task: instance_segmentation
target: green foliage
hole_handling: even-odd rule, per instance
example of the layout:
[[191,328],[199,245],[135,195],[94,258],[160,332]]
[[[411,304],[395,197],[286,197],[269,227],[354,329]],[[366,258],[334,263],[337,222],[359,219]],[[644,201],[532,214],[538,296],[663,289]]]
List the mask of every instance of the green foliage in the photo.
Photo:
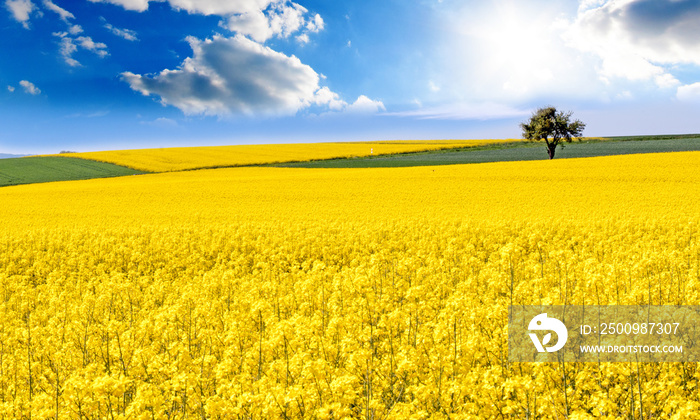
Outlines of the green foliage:
[[68,157],[50,156],[31,157],[0,159],[0,187],[12,185],[58,181],[99,178],[139,174],[143,172],[112,164]]
[[550,159],[554,158],[555,149],[562,141],[571,142],[573,138],[580,137],[586,125],[579,120],[571,121],[572,112],[557,111],[554,107],[549,106],[547,107],[539,108],[532,116],[528,122],[520,125],[523,131],[523,138],[533,141],[539,141],[543,140],[547,145],[548,154]]
[[[530,142],[515,142],[491,147],[478,147],[452,150],[397,154],[372,157],[324,160],[266,165],[280,167],[327,168],[401,167],[464,164],[511,161],[526,161],[547,159],[546,155],[541,153],[541,144]],[[667,140],[648,140],[644,137],[628,137],[625,141],[593,139],[580,139],[559,152],[558,158],[579,158],[631,154],[694,151],[700,151],[700,135],[691,136],[674,136]]]

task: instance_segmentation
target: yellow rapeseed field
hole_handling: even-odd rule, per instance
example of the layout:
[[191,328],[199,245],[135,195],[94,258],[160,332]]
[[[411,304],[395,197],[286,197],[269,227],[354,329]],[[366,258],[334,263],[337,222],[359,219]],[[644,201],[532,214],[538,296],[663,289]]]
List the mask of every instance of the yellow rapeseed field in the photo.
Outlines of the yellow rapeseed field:
[[76,153],[68,153],[63,155],[111,163],[149,172],[162,172],[204,168],[239,166],[257,164],[274,163],[389,154],[466,147],[473,147],[494,144],[514,142],[523,140],[505,139],[507,140],[441,140],[419,141],[386,141],[364,142],[252,145],[162,148],[158,149],[124,150]]
[[423,419],[541,418],[545,419],[692,418],[700,411],[700,371],[694,363],[534,363],[508,363],[507,322],[509,304],[663,304],[700,305],[700,152],[689,152],[543,161],[407,168],[343,169],[229,168],[0,188],[0,418],[219,419]]

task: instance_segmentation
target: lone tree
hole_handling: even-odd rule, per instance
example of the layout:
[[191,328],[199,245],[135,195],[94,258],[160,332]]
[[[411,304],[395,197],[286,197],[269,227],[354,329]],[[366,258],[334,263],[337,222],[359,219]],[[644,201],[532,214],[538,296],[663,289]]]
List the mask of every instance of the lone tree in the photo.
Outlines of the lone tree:
[[550,106],[541,108],[535,112],[527,123],[521,123],[520,125],[523,131],[523,138],[536,141],[544,140],[547,146],[549,158],[553,159],[556,148],[562,141],[571,142],[574,137],[580,137],[586,125],[578,119],[570,123],[572,112],[565,113],[561,111],[557,111],[556,108]]

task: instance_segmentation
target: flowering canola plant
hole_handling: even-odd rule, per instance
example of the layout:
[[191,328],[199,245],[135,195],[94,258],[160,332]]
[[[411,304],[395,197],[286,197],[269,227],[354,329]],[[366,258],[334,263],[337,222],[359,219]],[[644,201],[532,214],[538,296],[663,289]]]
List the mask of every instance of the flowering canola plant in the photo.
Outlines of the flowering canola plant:
[[66,153],[61,155],[110,163],[150,172],[161,172],[187,170],[191,169],[239,166],[259,164],[305,161],[325,159],[369,156],[457,148],[473,147],[523,141],[510,139],[497,139],[495,140],[441,140],[419,141],[389,141],[330,143],[251,145],[192,147],[107,151],[76,153]]
[[698,364],[588,363],[508,363],[507,306],[535,304],[700,305],[700,152],[689,152],[561,160],[429,167],[352,169],[228,168],[0,188],[0,395],[0,418],[113,418],[316,419],[647,418],[691,418],[700,408]]

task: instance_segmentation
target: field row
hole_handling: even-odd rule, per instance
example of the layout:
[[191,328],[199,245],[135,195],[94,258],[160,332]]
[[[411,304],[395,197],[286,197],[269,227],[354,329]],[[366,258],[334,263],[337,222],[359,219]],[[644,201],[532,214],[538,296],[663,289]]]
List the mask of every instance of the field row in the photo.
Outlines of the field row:
[[615,217],[630,220],[685,219],[694,215],[700,206],[700,173],[697,169],[698,152],[653,154],[545,161],[492,163],[480,165],[455,165],[427,167],[306,170],[291,168],[250,167],[181,172],[21,186],[0,190],[0,227],[9,232],[30,228],[93,225],[98,222],[108,226],[137,226],[167,223],[178,225],[232,223],[267,220],[295,222],[313,220],[345,220],[392,221],[418,217],[430,220],[484,221],[497,224],[502,221],[515,220],[548,223],[567,221],[587,224]]
[[[275,166],[315,168],[346,168],[427,166],[515,161],[548,160],[545,144],[541,143],[522,142],[504,145],[487,145],[464,149],[451,149],[436,151],[406,154],[400,154],[339,160],[322,160],[303,162],[278,164]],[[557,149],[555,159],[562,159],[650,153],[694,151],[700,151],[700,136],[691,138],[647,140],[590,140],[582,142],[573,142]]]
[[466,148],[487,145],[518,142],[523,140],[432,140],[428,141],[383,141],[367,142],[249,145],[194,147],[126,150],[77,153],[69,153],[64,155],[110,163],[148,172],[165,172],[204,168],[228,167],[288,162],[300,162],[314,160],[370,156],[456,148]]
[[0,159],[0,187],[14,185],[59,181],[76,180],[132,175],[143,172],[113,164],[75,158],[69,158],[61,156],[43,156],[41,157],[29,157]]
[[507,321],[509,304],[700,304],[700,250],[696,225],[678,222],[635,225],[611,221],[604,226],[522,224],[505,222],[496,227],[481,224],[414,220],[386,225],[357,221],[342,223],[258,223],[178,228],[173,226],[43,230],[0,238],[0,416],[10,418],[309,418],[327,419],[374,418],[407,419],[442,418],[569,418],[670,417],[681,419],[700,409],[700,371],[695,364],[508,364]]

